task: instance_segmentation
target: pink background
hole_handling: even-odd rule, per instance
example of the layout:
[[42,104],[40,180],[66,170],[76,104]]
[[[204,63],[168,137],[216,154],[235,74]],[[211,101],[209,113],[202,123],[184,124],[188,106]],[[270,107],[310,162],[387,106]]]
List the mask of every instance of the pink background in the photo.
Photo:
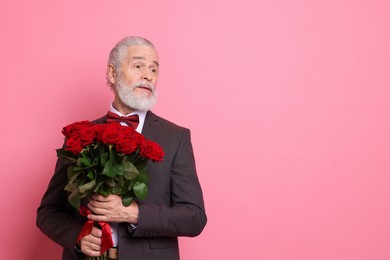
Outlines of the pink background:
[[371,0],[312,0],[172,1],[27,1],[2,1],[0,8],[1,66],[0,108],[3,113],[0,130],[1,156],[1,254],[17,259],[59,259],[61,248],[42,235],[35,225],[36,209],[53,171],[56,158],[55,149],[61,146],[63,140],[60,131],[64,125],[79,120],[97,118],[105,113],[113,97],[105,82],[106,59],[110,50],[117,41],[127,35],[142,35],[152,40],[160,50],[161,74],[158,86],[160,97],[155,112],[181,125],[191,128],[199,176],[203,187],[209,221],[201,237],[180,239],[182,259],[189,259],[346,260],[390,260],[390,188],[390,103],[390,30],[389,1]]

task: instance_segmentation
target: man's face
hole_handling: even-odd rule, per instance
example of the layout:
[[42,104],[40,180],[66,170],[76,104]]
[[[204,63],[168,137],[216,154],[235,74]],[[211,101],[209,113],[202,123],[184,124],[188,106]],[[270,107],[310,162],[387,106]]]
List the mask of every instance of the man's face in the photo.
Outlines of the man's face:
[[[121,79],[125,85],[130,86],[138,82],[148,82],[153,84],[154,87],[157,83],[158,77],[158,71],[159,67],[158,58],[156,51],[152,48],[148,46],[133,46],[128,49],[128,54],[127,58],[123,61],[120,70]],[[133,90],[133,94],[139,96],[146,97],[150,97],[152,93],[151,89],[147,86],[143,86],[141,85]]]
[[153,107],[157,100],[156,98],[155,85],[157,85],[159,64],[158,63],[158,56],[155,50],[148,46],[133,46],[128,49],[128,55],[122,62],[122,64],[116,76],[115,84],[116,100],[119,102],[130,108],[143,111],[149,110]]

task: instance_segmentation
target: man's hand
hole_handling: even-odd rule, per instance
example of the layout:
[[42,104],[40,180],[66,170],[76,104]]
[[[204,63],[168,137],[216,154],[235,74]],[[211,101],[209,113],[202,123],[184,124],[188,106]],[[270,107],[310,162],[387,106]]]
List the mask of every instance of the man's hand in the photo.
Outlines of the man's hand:
[[80,241],[80,248],[83,253],[88,256],[95,257],[99,256],[101,255],[100,251],[101,247],[101,242],[102,232],[99,228],[93,227],[91,232],[92,233],[88,235],[83,237]]
[[110,195],[106,197],[102,195],[95,194],[91,198],[88,204],[88,208],[94,213],[89,215],[88,214],[88,219],[96,221],[112,222],[116,222],[118,223],[123,222],[127,222],[133,224],[138,224],[138,205],[135,201],[127,207],[123,206],[121,197],[117,195]]

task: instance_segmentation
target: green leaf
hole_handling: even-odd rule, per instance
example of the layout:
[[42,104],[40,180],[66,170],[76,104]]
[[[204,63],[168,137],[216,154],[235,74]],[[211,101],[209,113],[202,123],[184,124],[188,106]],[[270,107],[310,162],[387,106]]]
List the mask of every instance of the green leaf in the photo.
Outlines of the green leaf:
[[147,160],[138,160],[137,163],[137,169],[140,171],[138,172],[142,172],[146,171],[147,167]]
[[110,162],[109,160],[105,165],[103,169],[103,170],[102,174],[107,176],[109,177],[113,177],[115,176],[115,172],[113,170],[113,166]]
[[73,171],[73,167],[68,167],[67,171],[68,179],[68,183],[72,183],[76,181],[77,177],[79,176],[81,172],[79,171]]
[[141,173],[136,177],[135,181],[138,182],[142,182],[146,184],[149,182],[149,176],[147,172],[143,172]]
[[108,160],[109,156],[110,155],[106,152],[102,152],[101,154],[100,152],[100,156],[101,166],[104,167]]
[[77,166],[73,166],[72,168],[71,166],[72,171],[80,171],[84,168]]
[[91,191],[89,191],[81,194],[81,198],[85,198],[89,197],[93,194],[95,194]]
[[134,200],[135,199],[131,196],[127,194],[123,195],[122,196],[122,204],[126,207],[130,205]]
[[133,187],[134,194],[139,198],[141,199],[145,199],[147,197],[148,193],[148,188],[146,184],[142,182],[136,182]]
[[112,178],[116,176],[117,175],[123,175],[124,169],[123,165],[119,164],[115,164],[115,162],[108,161],[105,165],[103,169],[103,170],[102,174]]
[[79,189],[80,193],[83,193],[89,190],[93,189],[96,183],[96,181],[94,180],[91,181],[83,185],[79,186]]
[[135,183],[134,179],[130,181],[128,185],[128,191],[132,191],[134,183]]
[[102,195],[107,197],[108,196],[111,194],[109,191],[101,190],[100,189],[98,193]]
[[80,207],[80,200],[82,195],[77,189],[75,190],[69,195],[68,200],[69,202],[74,208],[79,209]]
[[122,187],[116,186],[115,185],[112,189],[112,193],[115,194],[122,194],[123,192],[121,191],[123,191]]
[[118,186],[123,187],[124,187],[124,179],[123,175],[117,175],[115,178],[115,180]]
[[79,158],[78,161],[82,164],[86,166],[87,166],[87,167],[92,165],[92,160],[89,158]]
[[91,170],[89,170],[87,176],[90,180],[94,180],[95,179],[95,175],[93,171]]
[[69,183],[65,186],[64,190],[69,192],[73,192],[74,190],[78,190],[77,187],[78,186],[74,183]]
[[115,187],[116,184],[113,178],[110,178],[106,180],[106,182],[107,186],[111,187]]
[[128,161],[123,161],[122,163],[124,171],[123,174],[126,179],[131,180],[135,178],[139,173],[138,169],[134,166],[134,164]]
[[115,174],[114,176],[119,175],[123,175],[124,171],[124,166],[121,164],[117,164],[119,163],[115,164],[114,164],[112,168],[112,170],[113,170]]
[[104,183],[105,182],[102,181],[98,182],[95,186],[94,193],[100,193],[100,190],[102,186]]

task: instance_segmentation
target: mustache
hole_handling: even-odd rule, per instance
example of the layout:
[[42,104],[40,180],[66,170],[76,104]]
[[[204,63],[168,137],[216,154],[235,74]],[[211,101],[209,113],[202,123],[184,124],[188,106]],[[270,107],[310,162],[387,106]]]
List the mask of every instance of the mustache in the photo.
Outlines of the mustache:
[[152,82],[144,81],[138,81],[140,82],[136,82],[131,85],[131,89],[133,90],[140,87],[146,87],[153,93],[155,92],[155,88],[154,84],[150,83]]

